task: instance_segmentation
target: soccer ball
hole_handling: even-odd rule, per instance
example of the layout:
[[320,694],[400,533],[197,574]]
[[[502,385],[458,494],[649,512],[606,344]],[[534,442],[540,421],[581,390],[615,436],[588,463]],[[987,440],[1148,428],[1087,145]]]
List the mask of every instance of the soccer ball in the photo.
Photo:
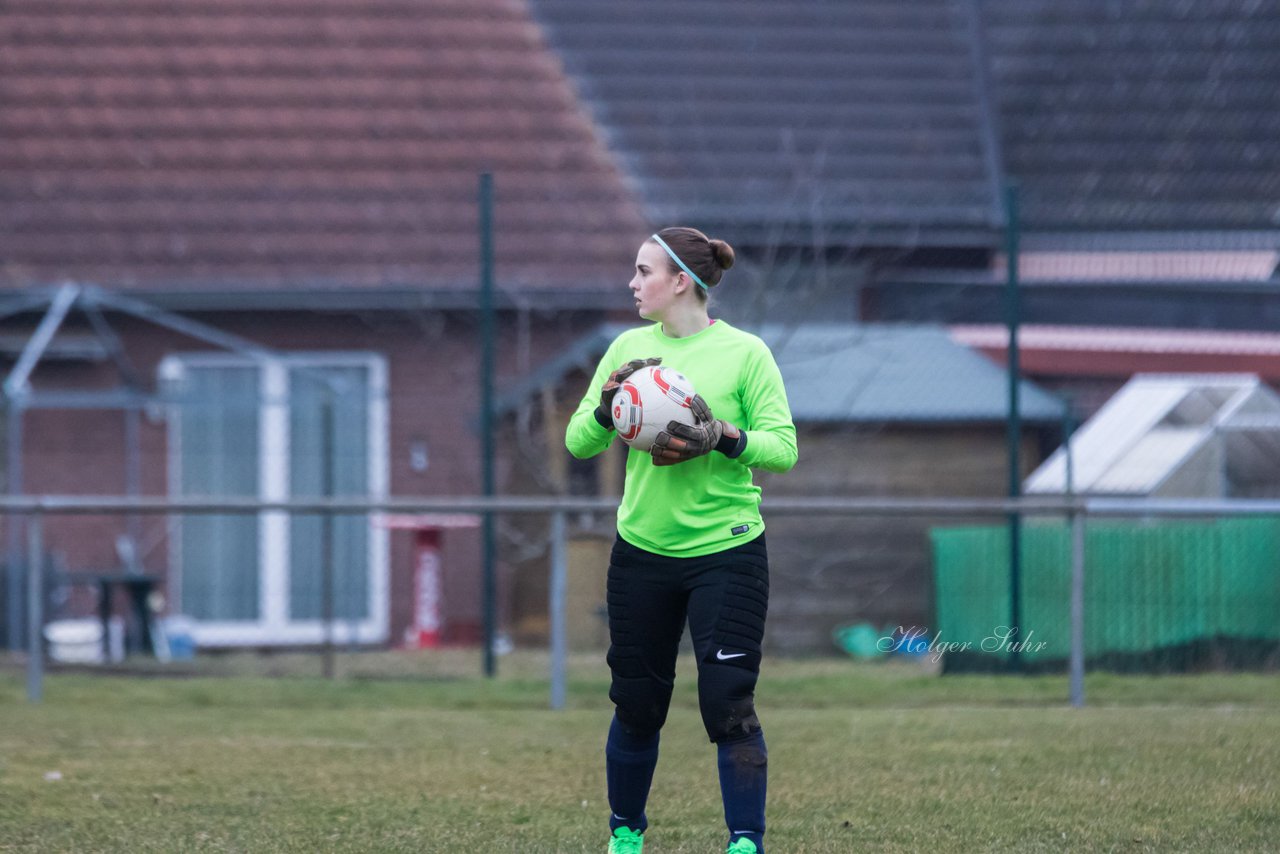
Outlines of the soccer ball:
[[623,441],[637,450],[649,452],[659,432],[666,430],[668,423],[674,421],[693,426],[695,419],[691,409],[691,401],[695,392],[689,380],[677,371],[669,367],[649,366],[638,370],[623,382],[614,396],[611,409],[613,423]]

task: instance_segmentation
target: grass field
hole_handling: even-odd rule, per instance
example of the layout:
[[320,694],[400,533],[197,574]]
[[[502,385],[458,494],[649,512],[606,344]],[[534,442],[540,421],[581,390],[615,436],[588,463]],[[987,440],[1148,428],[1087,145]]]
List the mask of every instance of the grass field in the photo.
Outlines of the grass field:
[[[609,717],[606,671],[599,655],[572,661],[567,711],[548,711],[545,656],[520,653],[502,658],[497,680],[478,679],[476,654],[344,657],[335,682],[304,675],[269,679],[255,673],[314,671],[314,661],[210,662],[221,675],[183,679],[57,674],[48,677],[44,704],[28,706],[15,664],[0,671],[0,851],[231,851],[604,852],[606,834],[602,748]],[[768,660],[758,696],[770,748],[769,852],[933,851],[1280,851],[1280,679],[1257,674],[1148,677],[1090,676],[1088,709],[1070,709],[1063,677],[932,676],[910,665]],[[714,751],[702,733],[687,659],[663,744],[651,802],[647,854],[724,851]]]

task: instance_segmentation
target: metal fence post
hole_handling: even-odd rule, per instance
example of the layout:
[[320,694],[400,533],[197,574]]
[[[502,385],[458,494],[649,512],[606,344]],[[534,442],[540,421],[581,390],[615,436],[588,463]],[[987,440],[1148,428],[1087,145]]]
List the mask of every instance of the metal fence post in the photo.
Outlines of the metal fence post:
[[[487,498],[495,495],[493,400],[496,329],[494,302],[494,240],[493,217],[494,198],[493,173],[486,172],[479,175],[480,282],[481,368],[481,474],[483,495]],[[483,668],[486,677],[496,676],[495,644],[497,631],[496,602],[497,591],[496,570],[497,551],[494,514],[487,510],[483,516],[482,538],[483,556],[482,570]]]
[[29,517],[27,526],[28,554],[27,605],[28,652],[27,673],[27,698],[30,703],[41,703],[43,694],[43,684],[44,654],[42,634],[44,621],[43,534],[43,517],[38,512]]
[[[21,629],[23,608],[21,595],[23,584],[21,557],[22,516],[12,512],[7,515],[7,583],[6,598],[7,636],[4,646],[16,651],[22,647]],[[15,399],[6,395],[7,419],[6,479],[8,497],[16,499],[23,493],[23,407],[20,399]]]
[[551,656],[551,709],[556,710],[564,709],[566,698],[566,668],[567,646],[566,623],[566,527],[564,511],[556,510],[551,515],[551,543],[550,547],[551,565],[550,592]]
[[1070,642],[1069,679],[1070,704],[1078,709],[1085,705],[1084,686],[1085,654],[1084,621],[1084,576],[1085,572],[1086,518],[1085,509],[1081,507],[1070,514],[1072,549],[1070,608],[1071,637]]
[[1073,409],[1075,403],[1069,397],[1064,401],[1063,422],[1063,438],[1065,453],[1066,479],[1066,498],[1073,503],[1067,519],[1071,541],[1069,689],[1070,704],[1078,709],[1084,705],[1084,570],[1086,541],[1085,536],[1085,506],[1077,500],[1075,485],[1075,461],[1072,441],[1075,424]]
[[[334,623],[335,619],[335,557],[333,551],[334,518],[332,509],[325,509],[320,516],[321,564],[321,614],[323,641],[322,658],[322,670],[324,678],[331,679],[335,677]],[[333,454],[336,437],[336,418],[333,386],[327,381],[323,388],[321,438],[321,493],[329,502],[334,499],[335,478]]]
[[[1005,292],[1005,306],[1008,335],[1007,349],[1008,409],[1007,423],[1008,495],[1011,500],[1017,500],[1022,494],[1022,478],[1020,456],[1022,429],[1020,406],[1019,326],[1021,322],[1021,300],[1018,269],[1020,230],[1018,186],[1015,182],[1008,182],[1004,191],[1007,277]],[[1015,512],[1008,515],[1009,553],[1010,636],[1019,642],[1026,642],[1021,634],[1022,622],[1022,538],[1023,518],[1021,513]],[[1020,643],[1010,644],[1008,666],[1014,673],[1022,670]]]

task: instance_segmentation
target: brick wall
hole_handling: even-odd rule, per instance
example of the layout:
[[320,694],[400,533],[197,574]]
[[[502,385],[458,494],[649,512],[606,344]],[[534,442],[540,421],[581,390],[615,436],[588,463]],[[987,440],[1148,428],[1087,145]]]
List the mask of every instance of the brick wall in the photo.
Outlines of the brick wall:
[[[480,353],[477,317],[473,313],[426,311],[348,314],[286,313],[233,313],[200,315],[199,320],[262,345],[289,351],[361,351],[381,354],[386,360],[389,395],[387,439],[390,494],[397,496],[475,495],[481,491],[478,423]],[[125,435],[123,414],[113,410],[33,411],[24,418],[24,489],[27,493],[113,495],[125,492]],[[591,313],[560,312],[551,317],[523,318],[505,312],[498,325],[498,387],[549,358],[568,341],[600,321]],[[443,543],[445,640],[472,642],[479,637],[481,618],[481,537],[478,529],[446,532]],[[47,521],[46,546],[71,571],[116,570],[115,537],[126,530],[125,520],[117,517],[61,517]],[[220,352],[216,349],[147,323],[111,317],[132,361],[144,380],[154,381],[160,361],[170,353]],[[395,530],[390,536],[390,642],[398,643],[412,616],[412,532]],[[142,418],[140,453],[143,494],[168,495],[168,431],[162,410]],[[38,367],[31,384],[37,390],[111,388],[119,383],[110,363],[69,365],[49,362]],[[165,517],[145,515],[138,524],[145,570],[166,577],[170,571]],[[499,444],[499,488],[510,492],[513,450]],[[411,466],[411,447],[425,441],[429,464],[424,472]],[[511,594],[511,584],[504,586],[504,606]]]

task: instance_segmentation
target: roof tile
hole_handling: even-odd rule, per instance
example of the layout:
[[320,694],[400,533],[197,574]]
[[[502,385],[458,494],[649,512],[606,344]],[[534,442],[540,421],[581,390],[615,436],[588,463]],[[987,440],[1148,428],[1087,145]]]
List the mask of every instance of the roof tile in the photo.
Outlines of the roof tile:
[[1021,180],[1024,217],[1029,224],[1048,229],[1273,229],[1280,219],[1280,89],[1280,4],[1272,0],[1202,0],[1175,3],[1158,0],[988,0],[983,5],[996,94],[1001,113],[1006,169]]
[[269,5],[238,0],[201,0],[177,5],[159,0],[125,0],[109,9],[85,0],[12,0],[0,22],[0,193],[0,283],[14,287],[74,278],[106,285],[231,288],[264,281],[287,287],[339,280],[353,286],[467,287],[477,280],[477,174],[495,173],[497,274],[503,288],[614,288],[646,226],[637,206],[523,3],[516,0],[275,0]]
[[625,168],[642,192],[653,220],[691,220],[711,230],[727,229],[742,243],[765,238],[776,228],[813,224],[837,240],[852,234],[864,243],[868,230],[911,232],[923,226],[987,232],[998,217],[983,133],[966,4],[949,0],[772,3],[747,0],[689,3],[661,0],[639,4],[602,4],[588,0],[533,0],[533,5]]

